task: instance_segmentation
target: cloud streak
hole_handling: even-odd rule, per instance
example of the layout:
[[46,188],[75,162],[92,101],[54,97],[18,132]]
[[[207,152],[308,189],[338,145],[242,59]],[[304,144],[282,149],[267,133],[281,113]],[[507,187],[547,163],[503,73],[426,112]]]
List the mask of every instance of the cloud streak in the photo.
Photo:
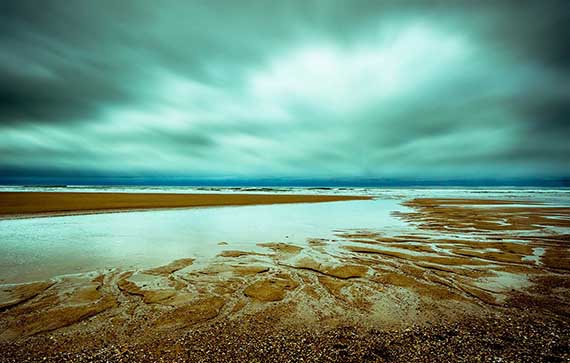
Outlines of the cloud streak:
[[62,175],[77,174],[131,177],[338,178],[463,178],[567,176],[570,165],[570,106],[570,54],[565,42],[570,9],[563,1],[516,3],[429,2],[307,1],[268,5],[262,1],[201,3],[133,1],[70,2],[49,0],[41,8],[28,0],[0,4],[0,168],[7,175]]

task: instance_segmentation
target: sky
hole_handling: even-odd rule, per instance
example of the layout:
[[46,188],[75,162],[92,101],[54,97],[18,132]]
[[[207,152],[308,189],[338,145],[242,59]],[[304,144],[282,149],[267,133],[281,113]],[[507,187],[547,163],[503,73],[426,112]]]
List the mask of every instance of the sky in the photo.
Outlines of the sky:
[[570,3],[566,1],[391,1],[373,0],[273,1],[75,0],[18,1],[0,0],[0,181],[81,178],[132,178],[137,180],[169,178],[254,180],[259,179],[410,179],[555,178],[570,176]]

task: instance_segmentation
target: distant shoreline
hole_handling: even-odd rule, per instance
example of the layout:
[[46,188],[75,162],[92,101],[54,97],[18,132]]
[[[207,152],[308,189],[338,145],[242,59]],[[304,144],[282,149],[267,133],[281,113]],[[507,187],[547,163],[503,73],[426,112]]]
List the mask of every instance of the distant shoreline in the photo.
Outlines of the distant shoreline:
[[104,193],[90,192],[86,193],[68,192],[0,192],[0,219],[43,217],[71,215],[124,212],[131,211],[172,209],[204,207],[259,205],[295,203],[312,203],[357,200],[368,200],[373,198],[366,196],[324,195],[257,194],[177,194],[155,193]]

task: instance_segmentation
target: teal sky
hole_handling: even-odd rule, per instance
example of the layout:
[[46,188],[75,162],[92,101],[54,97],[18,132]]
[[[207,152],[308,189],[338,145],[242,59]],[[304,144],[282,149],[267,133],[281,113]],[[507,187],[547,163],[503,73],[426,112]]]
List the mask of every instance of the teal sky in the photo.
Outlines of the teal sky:
[[0,1],[0,171],[3,177],[112,176],[126,177],[255,178],[543,178],[568,176],[570,168],[570,30],[570,5],[565,1],[159,1],[46,1]]

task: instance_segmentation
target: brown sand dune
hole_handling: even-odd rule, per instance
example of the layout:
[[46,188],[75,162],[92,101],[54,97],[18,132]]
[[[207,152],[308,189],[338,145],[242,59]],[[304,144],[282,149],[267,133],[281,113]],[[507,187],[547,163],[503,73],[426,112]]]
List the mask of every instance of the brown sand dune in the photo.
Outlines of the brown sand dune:
[[0,192],[0,217],[15,217],[51,215],[82,214],[117,211],[155,209],[225,206],[296,203],[309,203],[372,199],[364,196],[318,195],[235,194],[194,194],[134,193],[85,193],[63,192]]

